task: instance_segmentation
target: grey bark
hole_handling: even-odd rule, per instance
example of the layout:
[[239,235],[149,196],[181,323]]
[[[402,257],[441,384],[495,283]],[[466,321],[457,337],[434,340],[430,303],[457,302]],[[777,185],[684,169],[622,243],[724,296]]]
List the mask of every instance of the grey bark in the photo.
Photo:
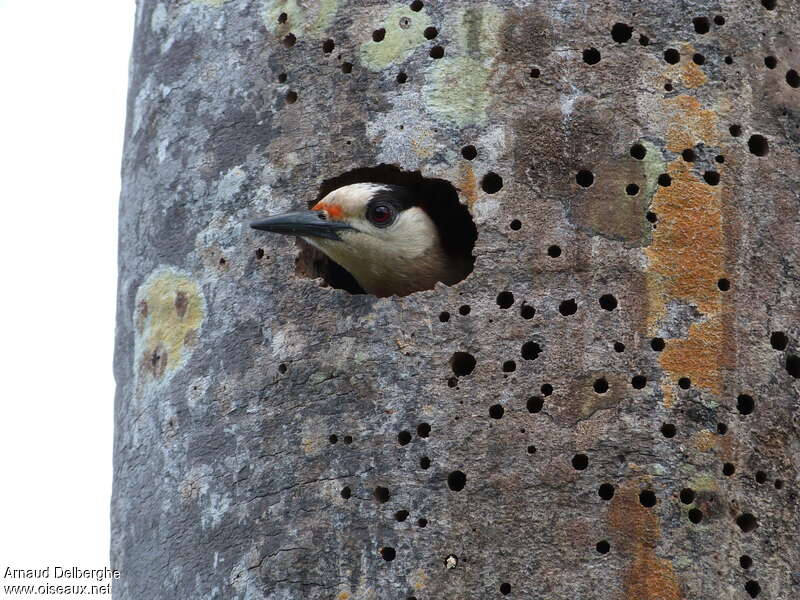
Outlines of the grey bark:
[[[628,0],[425,2],[421,9],[369,0],[181,0],[139,0],[132,58],[121,206],[114,487],[112,507],[112,566],[122,572],[115,598],[401,599],[490,598],[678,600],[800,597],[798,478],[800,159],[800,4],[791,1],[633,2]],[[454,182],[478,225],[475,270],[463,283],[401,298],[377,299],[327,287],[296,259],[304,253],[293,240],[248,230],[250,218],[305,206],[326,179],[381,162]],[[490,171],[503,179],[499,192],[481,184]],[[458,351],[476,359],[473,371],[456,358]],[[478,149],[472,161],[461,155],[466,144]]]

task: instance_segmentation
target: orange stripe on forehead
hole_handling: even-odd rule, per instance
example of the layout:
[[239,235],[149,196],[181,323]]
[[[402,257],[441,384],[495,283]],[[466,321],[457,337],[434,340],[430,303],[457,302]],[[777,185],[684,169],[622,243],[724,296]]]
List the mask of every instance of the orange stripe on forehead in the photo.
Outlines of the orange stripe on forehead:
[[323,202],[318,202],[311,210],[325,210],[331,220],[341,220],[343,217],[343,211],[341,206],[335,204],[331,204]]

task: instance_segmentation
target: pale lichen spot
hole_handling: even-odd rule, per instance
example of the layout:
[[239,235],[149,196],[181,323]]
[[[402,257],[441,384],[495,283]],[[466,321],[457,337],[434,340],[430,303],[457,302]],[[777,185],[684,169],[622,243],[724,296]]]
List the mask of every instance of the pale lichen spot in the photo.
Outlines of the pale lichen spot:
[[440,59],[430,73],[430,82],[425,88],[426,106],[435,118],[461,126],[483,123],[486,119],[490,98],[488,90],[489,69],[480,60],[464,56]]
[[263,0],[262,16],[267,28],[275,34],[285,34],[290,32],[300,39],[305,38],[317,39],[323,35],[331,26],[339,7],[339,0],[321,0],[313,2],[298,2],[298,0]]
[[431,23],[430,18],[425,11],[416,12],[411,10],[407,4],[394,6],[378,23],[376,20],[375,29],[382,28],[386,31],[382,40],[377,42],[370,38],[361,45],[360,52],[362,65],[373,71],[380,71],[392,65],[403,61],[409,57],[415,49],[425,43],[424,31]]
[[161,267],[152,273],[137,291],[134,317],[136,374],[149,381],[163,380],[181,367],[197,342],[205,314],[205,301],[197,283],[187,275],[171,267]]

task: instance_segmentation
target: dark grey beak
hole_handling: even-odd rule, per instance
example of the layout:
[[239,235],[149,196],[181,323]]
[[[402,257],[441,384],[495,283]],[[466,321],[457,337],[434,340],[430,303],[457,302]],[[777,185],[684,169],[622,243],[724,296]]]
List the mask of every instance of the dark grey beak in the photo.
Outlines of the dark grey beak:
[[282,214],[251,222],[250,226],[255,229],[283,234],[341,240],[337,232],[353,228],[341,222],[327,220],[325,214],[321,211],[314,211],[310,210]]

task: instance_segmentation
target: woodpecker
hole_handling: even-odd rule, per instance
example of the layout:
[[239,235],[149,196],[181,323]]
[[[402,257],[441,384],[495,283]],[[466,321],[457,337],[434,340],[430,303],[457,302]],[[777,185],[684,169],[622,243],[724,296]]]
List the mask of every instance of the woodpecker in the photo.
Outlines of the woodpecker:
[[402,296],[418,291],[433,288],[438,281],[450,285],[463,279],[472,269],[472,257],[456,253],[444,246],[439,229],[419,197],[411,188],[395,185],[371,183],[358,183],[343,186],[329,193],[309,210],[276,215],[252,222],[250,226],[258,230],[298,236],[327,255],[331,259],[350,272],[365,292],[379,297]]

